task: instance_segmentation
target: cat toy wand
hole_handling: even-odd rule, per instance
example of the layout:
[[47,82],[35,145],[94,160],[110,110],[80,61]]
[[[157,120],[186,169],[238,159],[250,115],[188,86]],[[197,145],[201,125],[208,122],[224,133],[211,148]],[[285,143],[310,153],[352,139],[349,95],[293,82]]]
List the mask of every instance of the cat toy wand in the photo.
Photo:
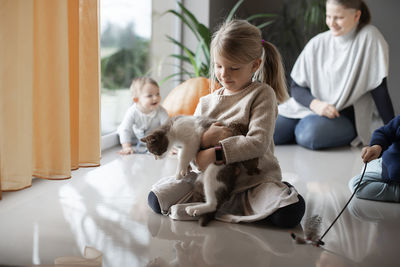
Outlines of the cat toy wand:
[[[367,164],[367,162],[366,162],[360,179],[354,191],[349,199],[341,211],[320,238],[311,242],[313,245],[318,247],[321,246],[325,245],[325,241],[324,243],[322,240],[339,218],[347,207],[350,202],[358,190],[360,186],[366,170]],[[291,233],[292,238],[296,240],[296,242],[303,244],[307,243],[308,242],[304,239],[295,235],[294,233]]]

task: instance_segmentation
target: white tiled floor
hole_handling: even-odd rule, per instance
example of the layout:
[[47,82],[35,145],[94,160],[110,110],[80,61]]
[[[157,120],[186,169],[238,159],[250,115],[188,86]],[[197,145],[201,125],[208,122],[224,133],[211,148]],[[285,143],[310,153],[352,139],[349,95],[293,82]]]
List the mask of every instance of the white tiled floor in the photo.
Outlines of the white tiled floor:
[[[49,265],[54,263],[55,258],[62,256],[82,256],[85,246],[93,247],[103,253],[103,266],[285,266],[399,266],[397,254],[400,238],[400,208],[398,204],[373,202],[354,198],[349,207],[324,239],[326,246],[318,248],[308,245],[298,245],[293,242],[287,230],[259,224],[231,224],[214,221],[204,228],[199,227],[197,223],[174,221],[151,212],[147,205],[147,194],[152,184],[162,176],[173,174],[177,160],[171,157],[163,161],[155,161],[150,155],[134,155],[123,157],[116,154],[117,147],[103,153],[102,167],[83,169],[73,172],[73,179],[62,181],[35,180],[32,187],[23,191],[3,194],[3,198],[0,202],[0,265]],[[360,150],[355,148],[343,148],[326,151],[313,152],[294,145],[276,147],[276,154],[281,164],[284,179],[295,185],[306,200],[307,208],[305,218],[317,214],[323,217],[322,230],[326,229],[345,204],[350,195],[347,185],[349,179],[360,172],[363,166],[359,156]],[[298,233],[303,233],[300,226],[292,230]]]

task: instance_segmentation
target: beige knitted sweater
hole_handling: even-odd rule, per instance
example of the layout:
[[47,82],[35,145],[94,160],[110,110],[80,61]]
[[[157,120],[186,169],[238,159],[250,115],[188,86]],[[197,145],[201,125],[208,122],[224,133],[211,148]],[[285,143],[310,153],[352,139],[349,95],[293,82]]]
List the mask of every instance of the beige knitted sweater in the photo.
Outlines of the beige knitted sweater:
[[235,187],[234,193],[238,193],[265,182],[277,181],[281,181],[281,170],[278,161],[274,155],[274,150],[273,135],[278,111],[275,93],[269,85],[256,82],[254,82],[246,88],[232,95],[224,95],[224,87],[211,94],[201,98],[194,114],[211,117],[228,124],[233,122],[248,125],[249,130],[246,136],[235,136],[227,138],[221,141],[227,164],[237,162],[244,161],[249,159],[258,158],[258,167],[261,171],[259,175],[247,175],[246,171],[242,170]]

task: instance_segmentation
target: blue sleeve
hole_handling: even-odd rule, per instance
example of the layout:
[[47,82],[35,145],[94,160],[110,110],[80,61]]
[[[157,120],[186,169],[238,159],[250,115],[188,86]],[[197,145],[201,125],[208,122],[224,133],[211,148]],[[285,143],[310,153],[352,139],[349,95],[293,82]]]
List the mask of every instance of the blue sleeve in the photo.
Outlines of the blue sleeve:
[[303,87],[299,85],[292,80],[290,88],[291,94],[292,97],[299,103],[308,108],[310,104],[315,98],[311,93],[310,89],[307,87]]
[[375,130],[373,134],[370,142],[370,146],[375,145],[379,145],[382,147],[382,151],[384,151],[394,142],[399,142],[400,140],[400,115],[393,119],[387,124]]
[[385,77],[382,82],[378,87],[371,91],[372,96],[379,113],[380,116],[385,124],[387,124],[390,120],[394,118],[394,111],[392,103],[389,95],[387,86],[386,77]]

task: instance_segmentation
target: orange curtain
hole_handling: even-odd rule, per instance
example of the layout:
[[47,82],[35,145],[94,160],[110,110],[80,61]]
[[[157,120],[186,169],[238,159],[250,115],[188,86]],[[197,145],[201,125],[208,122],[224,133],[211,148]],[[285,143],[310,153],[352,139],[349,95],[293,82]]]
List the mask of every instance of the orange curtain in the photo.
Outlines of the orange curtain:
[[99,0],[0,0],[0,197],[2,191],[18,190],[31,186],[33,177],[52,179],[65,179],[71,177],[71,170],[83,166],[98,166],[100,161],[100,96],[99,31]]

